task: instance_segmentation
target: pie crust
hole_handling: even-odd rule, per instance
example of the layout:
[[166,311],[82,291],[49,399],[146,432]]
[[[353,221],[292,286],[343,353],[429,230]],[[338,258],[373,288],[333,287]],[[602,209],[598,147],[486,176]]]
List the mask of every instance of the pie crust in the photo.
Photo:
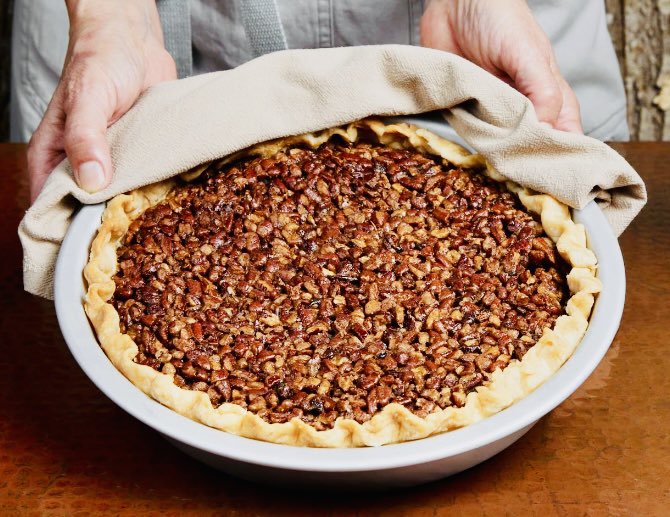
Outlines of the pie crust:
[[[337,418],[332,429],[319,430],[297,418],[285,423],[269,423],[253,413],[233,403],[225,403],[214,409],[206,393],[179,388],[174,384],[172,376],[133,361],[139,349],[131,337],[121,332],[118,313],[110,302],[115,290],[114,276],[118,268],[116,252],[131,222],[147,209],[163,200],[177,183],[173,178],[116,197],[109,202],[102,218],[102,224],[91,246],[90,259],[83,272],[88,286],[84,306],[103,349],[112,362],[132,383],[149,396],[186,417],[215,428],[241,436],[285,445],[319,447],[345,447],[374,446],[417,439],[463,427],[501,411],[529,394],[556,372],[575,350],[586,330],[595,295],[602,289],[596,275],[596,257],[587,246],[585,228],[571,219],[569,208],[548,195],[538,194],[505,179],[488,165],[483,158],[424,129],[405,124],[387,124],[371,119],[314,133],[289,137],[257,145],[222,159],[220,165],[248,156],[270,157],[290,145],[303,144],[315,149],[336,135],[349,142],[357,142],[362,133],[387,146],[414,150],[438,157],[456,166],[478,171],[505,185],[516,194],[528,211],[539,215],[544,231],[556,244],[557,250],[571,268],[567,278],[571,296],[552,329],[545,328],[543,335],[521,360],[512,360],[504,370],[496,370],[488,383],[468,393],[464,407],[448,407],[422,418],[396,402],[389,404],[362,425],[353,419]],[[209,164],[205,164],[181,176],[188,181],[197,178]]]

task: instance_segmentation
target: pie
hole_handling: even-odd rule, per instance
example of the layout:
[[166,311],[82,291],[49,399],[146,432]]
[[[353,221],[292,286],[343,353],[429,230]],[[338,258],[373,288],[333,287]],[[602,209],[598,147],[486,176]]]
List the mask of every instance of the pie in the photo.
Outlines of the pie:
[[480,157],[417,126],[364,120],[346,126],[261,144],[166,181],[118,196],[108,203],[85,270],[88,286],[85,307],[102,347],[114,365],[144,393],[181,414],[209,426],[246,437],[283,444],[319,447],[348,447],[378,445],[412,440],[466,426],[504,409],[530,393],[560,368],[578,345],[587,328],[595,293],[600,291],[595,255],[588,249],[584,227],[572,221],[569,208],[549,196],[532,192],[504,179]]

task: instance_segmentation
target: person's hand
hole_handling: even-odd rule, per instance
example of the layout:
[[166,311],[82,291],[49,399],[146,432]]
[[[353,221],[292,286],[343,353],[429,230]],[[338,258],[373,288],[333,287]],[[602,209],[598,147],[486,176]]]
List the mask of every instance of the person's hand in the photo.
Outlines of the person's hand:
[[28,146],[28,166],[31,196],[34,201],[51,171],[66,155],[69,159],[77,182],[85,191],[94,192],[105,187],[111,181],[112,167],[109,148],[106,139],[107,127],[117,120],[129,109],[144,90],[158,82],[176,78],[175,63],[164,47],[155,0],[68,0],[67,4],[70,21],[70,39],[62,76],[43,118]]
[[577,98],[559,71],[550,42],[535,20],[525,0],[429,0],[421,20],[421,42],[423,46],[447,51],[462,56],[507,82],[530,99],[540,120],[560,130],[582,133],[579,104]]

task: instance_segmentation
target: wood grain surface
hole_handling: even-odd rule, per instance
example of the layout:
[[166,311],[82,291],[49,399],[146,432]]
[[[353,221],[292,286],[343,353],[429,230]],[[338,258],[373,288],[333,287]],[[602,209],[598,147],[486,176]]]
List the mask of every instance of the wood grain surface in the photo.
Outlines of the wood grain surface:
[[[608,25],[616,50],[624,80],[628,104],[628,118],[632,140],[670,140],[670,115],[668,111],[670,100],[670,0],[606,0],[609,19]],[[661,88],[665,91],[664,95],[669,96],[667,101],[662,101]]]
[[570,398],[543,419],[518,442],[491,460],[453,477],[423,486],[384,493],[340,494],[263,487],[235,479],[204,466],[179,452],[159,435],[122,411],[97,390],[75,363],[60,335],[52,303],[26,294],[21,287],[21,251],[15,229],[27,205],[24,146],[0,144],[0,166],[6,183],[0,194],[1,239],[0,298],[0,337],[0,515],[89,515],[99,513],[119,515],[365,515],[384,514],[414,516],[447,515],[667,515],[670,502],[670,439],[667,431],[670,424],[670,356],[667,352],[670,297],[670,235],[667,230],[670,216],[670,143],[630,143],[615,146],[646,179],[651,201],[621,239],[627,270],[627,302],[621,327],[607,355],[592,376]]

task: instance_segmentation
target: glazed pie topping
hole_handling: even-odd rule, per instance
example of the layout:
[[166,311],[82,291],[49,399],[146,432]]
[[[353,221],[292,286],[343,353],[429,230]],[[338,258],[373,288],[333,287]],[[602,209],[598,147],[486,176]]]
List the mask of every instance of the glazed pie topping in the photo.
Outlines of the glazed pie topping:
[[399,150],[376,144],[339,144],[330,142],[315,150],[295,146],[270,158],[249,159],[225,166],[211,165],[196,181],[182,184],[132,223],[118,252],[119,269],[114,278],[117,287],[112,302],[120,316],[122,332],[129,334],[140,348],[135,361],[174,376],[174,383],[181,388],[206,392],[215,407],[227,402],[239,405],[271,423],[287,422],[296,416],[319,430],[330,429],[337,418],[351,418],[362,424],[390,403],[397,402],[421,417],[450,406],[463,407],[466,395],[514,359],[521,359],[562,312],[568,295],[564,264],[543,228],[504,186],[474,172],[457,169],[415,151]]

